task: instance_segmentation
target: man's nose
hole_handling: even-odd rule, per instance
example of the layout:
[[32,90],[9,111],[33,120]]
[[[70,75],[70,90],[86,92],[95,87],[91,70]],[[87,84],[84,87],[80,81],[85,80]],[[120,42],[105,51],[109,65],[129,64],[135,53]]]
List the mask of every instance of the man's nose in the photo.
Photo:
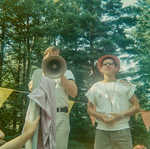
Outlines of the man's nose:
[[106,63],[106,66],[110,66],[112,65],[108,63],[107,65]]

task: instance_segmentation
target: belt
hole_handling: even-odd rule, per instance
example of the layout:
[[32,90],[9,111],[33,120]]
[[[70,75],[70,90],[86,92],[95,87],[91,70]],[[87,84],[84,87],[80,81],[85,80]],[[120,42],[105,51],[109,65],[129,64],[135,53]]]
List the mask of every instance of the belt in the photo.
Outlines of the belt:
[[66,105],[65,107],[61,107],[57,108],[57,112],[63,112],[67,113],[68,111],[68,107]]

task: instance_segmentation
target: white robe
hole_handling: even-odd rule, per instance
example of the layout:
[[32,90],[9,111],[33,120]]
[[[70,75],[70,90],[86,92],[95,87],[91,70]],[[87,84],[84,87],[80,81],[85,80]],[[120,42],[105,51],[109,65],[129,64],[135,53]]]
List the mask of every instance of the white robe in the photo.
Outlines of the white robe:
[[38,135],[39,129],[35,132],[33,138],[26,142],[25,149],[55,149],[56,147],[56,123],[55,125],[56,117],[56,109],[55,90],[55,85],[54,81],[46,77],[42,76],[42,72],[41,69],[38,69],[33,75],[32,79],[33,81],[33,91],[28,95],[31,100],[30,101],[26,116],[26,119],[31,120],[35,120],[38,115],[40,115],[41,119],[40,121],[42,133],[43,147],[39,144],[38,139]]

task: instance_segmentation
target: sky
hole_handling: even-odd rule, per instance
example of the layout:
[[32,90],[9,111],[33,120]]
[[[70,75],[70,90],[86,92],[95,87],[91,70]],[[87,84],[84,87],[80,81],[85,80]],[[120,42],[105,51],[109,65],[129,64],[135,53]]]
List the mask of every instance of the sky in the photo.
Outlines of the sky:
[[132,5],[137,1],[135,0],[122,0],[123,4],[124,2],[124,7],[131,5]]

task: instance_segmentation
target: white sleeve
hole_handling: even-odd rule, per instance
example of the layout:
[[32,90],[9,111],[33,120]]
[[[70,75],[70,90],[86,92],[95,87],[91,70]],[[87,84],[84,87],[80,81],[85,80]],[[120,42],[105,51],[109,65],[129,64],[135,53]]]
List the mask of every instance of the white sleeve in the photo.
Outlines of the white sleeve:
[[92,104],[95,104],[95,95],[96,95],[94,87],[91,87],[87,92],[85,95]]
[[136,86],[130,83],[129,86],[128,97],[129,101],[134,94],[135,94]]
[[40,83],[42,76],[42,69],[38,69],[34,71],[32,77],[33,84],[32,85],[32,90],[38,87]]
[[75,80],[73,73],[69,70],[67,70],[64,75],[68,80],[70,79],[71,80]]
[[34,78],[42,74],[42,69],[38,69],[34,70],[34,71],[32,75],[31,79],[34,80]]

